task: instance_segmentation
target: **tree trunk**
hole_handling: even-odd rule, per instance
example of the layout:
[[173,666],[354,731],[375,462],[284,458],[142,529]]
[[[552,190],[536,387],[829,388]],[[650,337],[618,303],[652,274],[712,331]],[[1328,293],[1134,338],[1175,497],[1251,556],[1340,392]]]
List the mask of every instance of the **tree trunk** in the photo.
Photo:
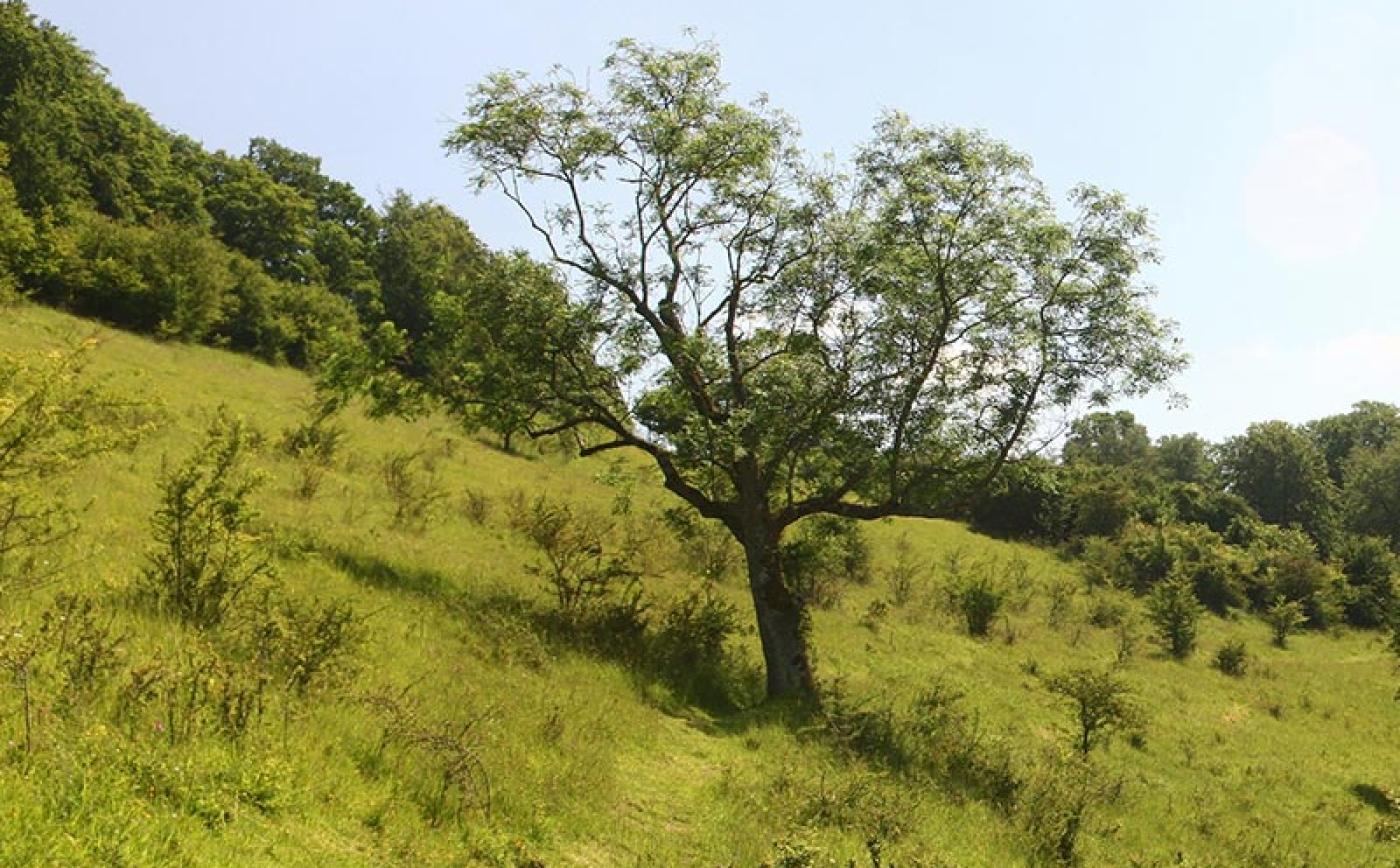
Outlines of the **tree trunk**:
[[816,689],[808,652],[808,627],[805,606],[784,584],[777,535],[763,530],[754,529],[744,540],[748,576],[765,662],[767,680],[766,693],[769,699],[791,696],[815,699]]

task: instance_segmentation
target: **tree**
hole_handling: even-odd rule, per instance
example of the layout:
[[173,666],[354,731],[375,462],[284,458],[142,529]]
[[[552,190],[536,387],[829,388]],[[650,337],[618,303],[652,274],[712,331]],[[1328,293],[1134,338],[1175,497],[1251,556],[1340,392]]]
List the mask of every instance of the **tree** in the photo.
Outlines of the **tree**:
[[1071,425],[1070,434],[1063,447],[1063,457],[1066,463],[1086,463],[1116,467],[1144,466],[1151,455],[1152,446],[1146,427],[1137,422],[1131,411],[1094,412],[1075,420]]
[[1111,669],[1106,670],[1080,666],[1052,676],[1044,680],[1046,689],[1068,701],[1075,716],[1078,730],[1075,747],[1086,757],[1096,744],[1107,743],[1114,730],[1131,730],[1141,727],[1143,715],[1133,698],[1133,690]]
[[1337,489],[1329,478],[1323,454],[1302,429],[1281,421],[1250,424],[1245,434],[1228,440],[1222,451],[1222,468],[1230,490],[1246,499],[1265,521],[1283,526],[1296,525],[1304,529],[1326,553],[1335,533]]
[[607,88],[596,95],[561,73],[539,82],[503,72],[479,85],[447,149],[470,159],[477,188],[496,188],[518,206],[556,264],[573,279],[575,303],[590,315],[597,338],[585,354],[542,333],[552,423],[530,426],[536,436],[571,428],[590,433],[583,454],[630,447],[651,456],[670,491],[727,529],[743,547],[771,696],[815,693],[807,640],[807,605],[782,574],[783,532],[807,515],[828,514],[853,518],[950,515],[1026,451],[1044,413],[1159,386],[1182,364],[1168,325],[1151,313],[1136,273],[1155,256],[1148,218],[1118,195],[1083,186],[1071,194],[1074,217],[1062,220],[1023,155],[977,132],[919,127],[897,113],[882,118],[847,179],[809,168],[795,145],[795,124],[761,100],[747,107],[726,99],[717,50],[708,45],[666,51],[623,40],[606,61]]
[[1350,411],[1312,421],[1304,427],[1322,451],[1332,479],[1337,484],[1342,484],[1346,464],[1354,452],[1360,449],[1378,450],[1400,439],[1400,407],[1376,401],[1363,401],[1355,403]]
[[1395,551],[1400,551],[1400,439],[1383,448],[1377,449],[1359,449],[1350,456],[1344,467],[1345,488],[1343,494],[1344,513],[1347,526],[1354,533],[1385,537]]
[[1218,469],[1212,457],[1210,444],[1194,432],[1183,435],[1160,437],[1154,451],[1155,465],[1165,479],[1177,482],[1210,486],[1217,481]]

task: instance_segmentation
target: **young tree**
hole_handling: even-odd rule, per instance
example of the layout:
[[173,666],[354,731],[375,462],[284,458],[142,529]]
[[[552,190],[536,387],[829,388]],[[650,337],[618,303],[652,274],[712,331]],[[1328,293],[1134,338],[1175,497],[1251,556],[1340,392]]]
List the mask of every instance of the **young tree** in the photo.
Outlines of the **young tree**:
[[449,151],[467,156],[478,188],[494,187],[517,205],[561,271],[573,277],[574,302],[592,318],[592,346],[540,336],[553,424],[532,424],[536,436],[570,428],[603,433],[583,445],[584,454],[629,447],[651,456],[669,489],[704,516],[720,521],[743,547],[771,695],[813,694],[804,602],[782,575],[783,532],[806,516],[829,514],[854,518],[949,515],[1025,451],[1043,413],[1157,387],[1182,365],[1169,325],[1152,314],[1136,274],[1154,255],[1148,218],[1118,195],[1080,186],[1071,195],[1074,217],[1062,220],[1024,156],[977,132],[916,126],[897,113],[881,119],[847,179],[809,168],[797,147],[794,123],[761,100],[747,107],[729,100],[713,46],[664,51],[624,39],[605,63],[607,86],[595,94],[562,73],[539,82],[503,72],[474,90],[465,121],[446,141]]

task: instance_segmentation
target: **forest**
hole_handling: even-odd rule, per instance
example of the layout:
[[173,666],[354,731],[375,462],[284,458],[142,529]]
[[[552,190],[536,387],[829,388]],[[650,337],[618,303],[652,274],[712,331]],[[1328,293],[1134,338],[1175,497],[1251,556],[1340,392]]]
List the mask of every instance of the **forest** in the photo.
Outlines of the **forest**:
[[309,155],[259,135],[233,155],[168,129],[123,95],[94,56],[18,0],[0,1],[0,864],[1400,865],[1400,407],[1377,399],[1301,424],[1265,419],[1224,440],[1150,433],[1119,400],[1171,388],[1188,348],[1140,278],[1159,255],[1149,213],[1117,193],[1082,184],[1056,203],[1022,154],[985,134],[885,114],[839,172],[807,158],[790,118],[768,105],[731,102],[714,44],[665,49],[622,38],[592,91],[564,75],[499,74],[476,84],[443,149],[469,166],[461,181],[513,204],[544,253],[491,249],[449,207],[399,191],[372,203]]

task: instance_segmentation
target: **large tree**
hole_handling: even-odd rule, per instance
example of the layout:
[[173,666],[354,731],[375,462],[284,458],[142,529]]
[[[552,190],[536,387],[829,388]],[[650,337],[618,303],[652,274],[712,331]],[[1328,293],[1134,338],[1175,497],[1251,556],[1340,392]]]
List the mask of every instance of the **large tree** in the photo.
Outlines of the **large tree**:
[[791,525],[817,513],[859,518],[949,515],[1025,451],[1043,413],[1157,387],[1182,364],[1168,325],[1151,313],[1137,272],[1154,254],[1148,218],[1118,195],[1083,186],[1071,192],[1072,218],[1062,220],[1024,156],[977,132],[916,126],[900,114],[885,116],[845,177],[810,167],[797,147],[795,125],[761,100],[746,106],[727,99],[717,51],[707,45],[667,51],[623,40],[605,63],[606,85],[596,94],[563,73],[538,82],[513,74],[495,74],[473,92],[465,120],[446,143],[469,160],[478,187],[495,187],[518,206],[591,317],[596,340],[582,359],[567,341],[541,336],[553,424],[532,429],[539,434],[572,426],[594,434],[581,451],[636,449],[653,459],[670,491],[729,530],[743,547],[771,696],[813,693],[805,602],[783,577],[780,543]]

